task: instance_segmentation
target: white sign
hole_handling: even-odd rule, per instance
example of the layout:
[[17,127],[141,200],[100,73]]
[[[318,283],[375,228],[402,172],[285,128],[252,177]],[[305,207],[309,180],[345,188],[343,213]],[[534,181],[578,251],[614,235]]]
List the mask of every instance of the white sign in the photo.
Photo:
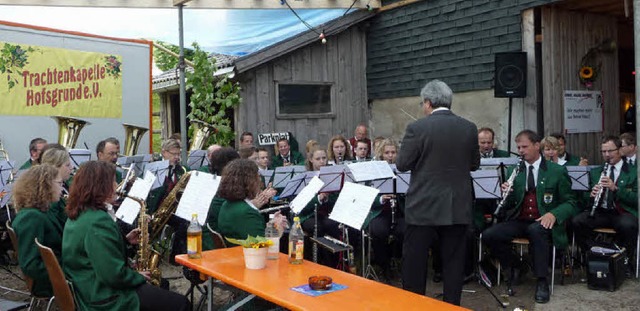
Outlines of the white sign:
[[567,133],[579,133],[602,132],[603,128],[603,95],[602,91],[564,91],[564,127]]
[[275,145],[279,139],[285,138],[286,139],[290,141],[289,133],[287,132],[283,132],[279,133],[264,133],[258,134],[258,141],[259,145]]

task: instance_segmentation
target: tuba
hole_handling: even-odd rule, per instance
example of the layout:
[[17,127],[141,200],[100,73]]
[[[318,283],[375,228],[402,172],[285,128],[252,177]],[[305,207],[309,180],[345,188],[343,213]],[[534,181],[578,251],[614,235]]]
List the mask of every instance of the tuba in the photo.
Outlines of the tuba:
[[132,125],[126,124],[122,124],[125,129],[125,133],[124,154],[126,156],[132,156],[136,154],[141,140],[144,135],[148,130],[147,128],[140,127]]
[[68,149],[73,149],[75,146],[81,130],[85,125],[90,125],[89,122],[78,119],[67,117],[55,116],[51,118],[56,120],[58,124],[58,143]]
[[189,149],[190,151],[195,150],[202,150],[209,137],[213,134],[217,132],[217,129],[212,125],[202,121],[198,120],[192,120],[191,122],[194,127],[194,132],[192,141]]
[[181,196],[184,191],[189,180],[192,172],[186,172],[178,181],[174,187],[163,200],[158,208],[155,212],[149,224],[150,234],[151,241],[158,238],[169,219],[175,212],[176,210]]
[[148,227],[148,221],[149,215],[146,214],[146,204],[144,200],[133,196],[122,195],[131,199],[140,205],[140,212],[138,218],[138,228],[140,229],[139,248],[137,255],[137,263],[136,270],[140,272],[146,271],[150,272],[150,282],[152,285],[159,286],[161,281],[161,272],[158,267],[160,258],[160,254],[151,248]]

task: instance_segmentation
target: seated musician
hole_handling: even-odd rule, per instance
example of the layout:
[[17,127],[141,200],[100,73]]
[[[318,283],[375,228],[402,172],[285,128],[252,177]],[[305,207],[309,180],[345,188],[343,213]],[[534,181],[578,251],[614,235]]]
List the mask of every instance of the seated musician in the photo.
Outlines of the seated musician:
[[[97,144],[96,153],[98,160],[106,162],[116,164],[117,160],[120,153],[120,145],[118,139],[110,137],[106,139],[101,141]],[[122,180],[122,174],[116,169],[116,182],[119,184]]]
[[242,159],[248,159],[254,161],[257,165],[258,156],[258,152],[256,147],[250,146],[252,147],[241,148],[243,149],[238,150],[238,153]]
[[258,158],[256,163],[257,163],[259,171],[264,171],[268,170],[270,165],[269,160],[269,155],[268,151],[264,148],[260,147],[262,148],[257,148],[258,154]]
[[[370,212],[366,219],[363,228],[368,226],[372,240],[372,245],[374,256],[373,261],[382,268],[382,277],[387,283],[392,279],[390,264],[394,250],[389,242],[390,235],[394,235],[393,243],[401,247],[403,239],[404,229],[404,218],[403,214],[404,206],[404,195],[397,195],[397,204],[394,211],[392,211],[391,200],[396,199],[396,195],[392,194],[381,194],[375,199]],[[395,140],[388,138],[378,143],[378,148],[375,153],[375,157],[391,164],[395,163],[398,149],[398,145]]]
[[368,152],[365,157],[372,157],[373,151],[372,141],[368,138],[368,130],[366,124],[359,124],[354,131],[354,136],[347,140],[348,145],[347,146],[350,151],[350,154],[355,154],[356,149],[358,140],[364,140],[367,144],[367,148]]
[[151,191],[147,199],[147,212],[152,215],[158,208],[163,199],[168,195],[179,180],[186,172],[187,170],[184,166],[180,165],[181,155],[181,146],[179,140],[171,139],[165,140],[162,145],[161,152],[163,160],[169,160],[169,165],[168,172],[162,185],[159,187]]
[[277,142],[277,148],[278,154],[273,157],[271,162],[273,168],[277,167],[293,165],[304,165],[305,159],[303,155],[296,151],[291,149],[290,143],[288,139],[284,138],[280,138]]
[[[62,242],[62,263],[66,274],[73,285],[76,295],[76,303],[81,310],[188,310],[190,306],[189,301],[184,296],[146,283],[150,276],[148,271],[136,271],[128,266],[124,250],[124,242],[116,223],[107,212],[106,206],[115,198],[115,166],[102,161],[89,161],[82,164],[76,174],[69,196],[67,207],[68,221],[65,227]],[[140,237],[131,237],[133,242]]]
[[510,153],[508,151],[502,150],[495,148],[495,134],[493,129],[487,127],[483,127],[478,130],[478,136],[480,152],[481,157],[486,158],[499,158],[510,157]]
[[42,155],[48,150],[51,149],[57,149],[67,151],[66,147],[62,146],[61,144],[55,143],[48,143],[42,148],[40,153],[38,157],[34,163],[32,164],[40,164],[41,162]]
[[[566,168],[542,158],[540,152],[540,138],[534,131],[524,130],[517,135],[515,140],[519,154],[523,157],[525,164],[516,177],[508,194],[507,201],[504,207],[505,221],[497,224],[484,231],[483,236],[483,241],[490,249],[492,254],[499,259],[504,269],[511,272],[508,283],[510,295],[514,294],[512,286],[519,280],[520,270],[517,257],[512,252],[512,239],[525,237],[529,240],[532,253],[533,267],[537,282],[535,294],[535,301],[539,303],[545,303],[549,301],[549,285],[547,280],[551,243],[563,250],[568,244],[564,221],[575,213],[576,201],[575,196],[571,189],[571,181]],[[508,190],[508,183],[504,182],[502,186],[503,193]],[[510,168],[509,176],[514,168]]]
[[35,138],[33,139],[32,139],[29,145],[29,149],[30,157],[19,169],[20,170],[24,170],[29,168],[33,165],[37,163],[37,159],[38,159],[43,148],[47,143],[46,139],[40,138]]
[[553,133],[549,136],[555,137],[558,141],[559,145],[558,152],[558,156],[559,160],[563,160],[567,162],[566,166],[584,166],[588,165],[588,161],[586,158],[577,156],[572,154],[569,154],[566,150],[566,140],[564,135],[560,133]]
[[248,235],[255,236],[264,236],[266,223],[262,214],[258,210],[271,199],[266,195],[262,195],[261,189],[262,181],[258,172],[257,165],[253,161],[246,159],[238,159],[231,162],[224,168],[220,185],[218,189],[217,196],[225,200],[220,209],[218,217],[218,227],[221,234],[226,237],[238,239],[245,239]]
[[[208,146],[206,156],[209,163],[210,163],[211,159],[211,155],[217,150],[221,149],[223,147],[222,146],[215,144]],[[211,173],[207,164],[206,166],[199,167],[198,171],[206,172],[207,173]]]
[[363,140],[357,140],[356,143],[354,155],[354,161],[358,162],[365,161],[370,161],[372,158],[366,155],[369,154],[369,144],[367,141]]
[[59,223],[47,215],[47,211],[52,203],[59,201],[62,191],[63,180],[56,168],[47,164],[32,167],[22,174],[15,184],[13,190],[13,199],[18,212],[12,224],[18,239],[18,261],[22,272],[33,280],[32,294],[37,296],[48,297],[53,295],[52,287],[43,261],[34,240],[36,237],[41,244],[51,248],[60,262],[63,228]]
[[[604,167],[599,167],[590,171],[590,182],[591,192],[584,196],[589,196],[591,200],[585,199],[584,202],[591,202],[588,209],[574,217],[572,223],[576,236],[577,241],[585,252],[593,246],[594,228],[613,228],[616,232],[615,241],[626,248],[628,256],[635,254],[636,239],[638,234],[637,173],[635,167],[625,162],[620,152],[621,140],[614,136],[608,136],[602,139],[601,153],[605,163],[609,168],[607,172],[603,172]],[[595,206],[593,202],[595,196],[601,191],[599,203]],[[630,264],[626,275],[631,276],[634,264]],[[596,207],[593,217],[590,217],[592,206]],[[629,260],[630,263],[635,263],[635,260]]]
[[636,138],[635,134],[630,132],[620,134],[621,145],[620,149],[621,155],[625,158],[625,162],[631,165],[637,165],[636,156],[638,149],[636,143]]
[[[47,164],[53,166],[58,170],[60,178],[64,181],[62,185],[62,192],[67,195],[71,184],[71,177],[72,167],[69,154],[66,150],[62,150],[53,148],[44,152],[41,159],[42,164]],[[61,232],[67,220],[67,216],[64,210],[66,205],[66,199],[64,195],[61,195],[58,201],[51,204],[47,212],[48,216],[59,225]]]
[[343,136],[339,135],[335,135],[329,141],[327,149],[328,165],[335,165],[344,164],[345,161],[349,162],[352,160],[351,153],[347,140]]
[[252,133],[250,132],[243,132],[241,135],[240,140],[240,144],[239,149],[254,147],[254,138]]

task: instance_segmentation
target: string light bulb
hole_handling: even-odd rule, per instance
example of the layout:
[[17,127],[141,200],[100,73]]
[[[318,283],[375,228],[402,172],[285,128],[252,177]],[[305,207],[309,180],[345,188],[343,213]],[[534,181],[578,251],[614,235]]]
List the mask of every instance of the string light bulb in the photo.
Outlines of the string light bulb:
[[319,39],[321,39],[322,44],[326,44],[327,41],[323,32],[321,32],[319,36]]

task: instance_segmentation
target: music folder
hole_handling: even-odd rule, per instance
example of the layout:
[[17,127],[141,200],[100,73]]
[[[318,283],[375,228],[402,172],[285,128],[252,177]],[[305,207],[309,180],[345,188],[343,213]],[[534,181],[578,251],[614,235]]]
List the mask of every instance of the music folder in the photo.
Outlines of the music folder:
[[220,178],[214,174],[210,174],[205,172],[195,171],[191,175],[178,204],[175,215],[186,220],[191,220],[193,214],[197,214],[198,221],[201,226],[205,224],[210,205],[219,187],[220,182]]
[[471,172],[475,196],[476,199],[499,199],[502,197],[499,178],[497,170],[478,170]]
[[[317,176],[313,175],[313,176],[306,186],[302,187],[299,192],[297,196],[291,201],[290,206],[291,210],[296,214],[299,214],[304,208],[318,193],[324,184]],[[306,175],[310,177],[310,174]],[[307,172],[312,173],[314,172]]]
[[370,211],[372,204],[380,190],[370,187],[346,181],[329,216],[330,219],[349,226],[357,230],[361,230],[363,224]]
[[87,149],[69,149],[69,154],[71,161],[74,170],[77,170],[82,163],[86,162],[91,160],[91,151]]
[[566,166],[569,175],[572,183],[572,190],[585,191],[590,190],[589,186],[590,180],[589,171],[594,167],[600,167],[598,166]]
[[[116,212],[116,217],[121,220],[128,224],[133,224],[135,220],[138,216],[140,211],[140,205],[128,197],[126,197]],[[149,174],[144,178],[137,178],[134,182],[127,194],[129,196],[139,198],[145,201],[147,197],[155,180],[155,176],[153,174]]]
[[368,161],[364,162],[358,162],[352,163],[347,165],[356,183],[357,182],[375,180],[381,179],[385,179],[394,177],[394,173],[392,168],[390,166],[386,161]]
[[209,162],[207,156],[207,150],[192,150],[188,156],[187,162],[187,166],[192,170],[196,170],[204,166],[208,166]]
[[8,184],[10,178],[15,166],[15,161],[1,160],[0,161],[0,180],[1,186]]

